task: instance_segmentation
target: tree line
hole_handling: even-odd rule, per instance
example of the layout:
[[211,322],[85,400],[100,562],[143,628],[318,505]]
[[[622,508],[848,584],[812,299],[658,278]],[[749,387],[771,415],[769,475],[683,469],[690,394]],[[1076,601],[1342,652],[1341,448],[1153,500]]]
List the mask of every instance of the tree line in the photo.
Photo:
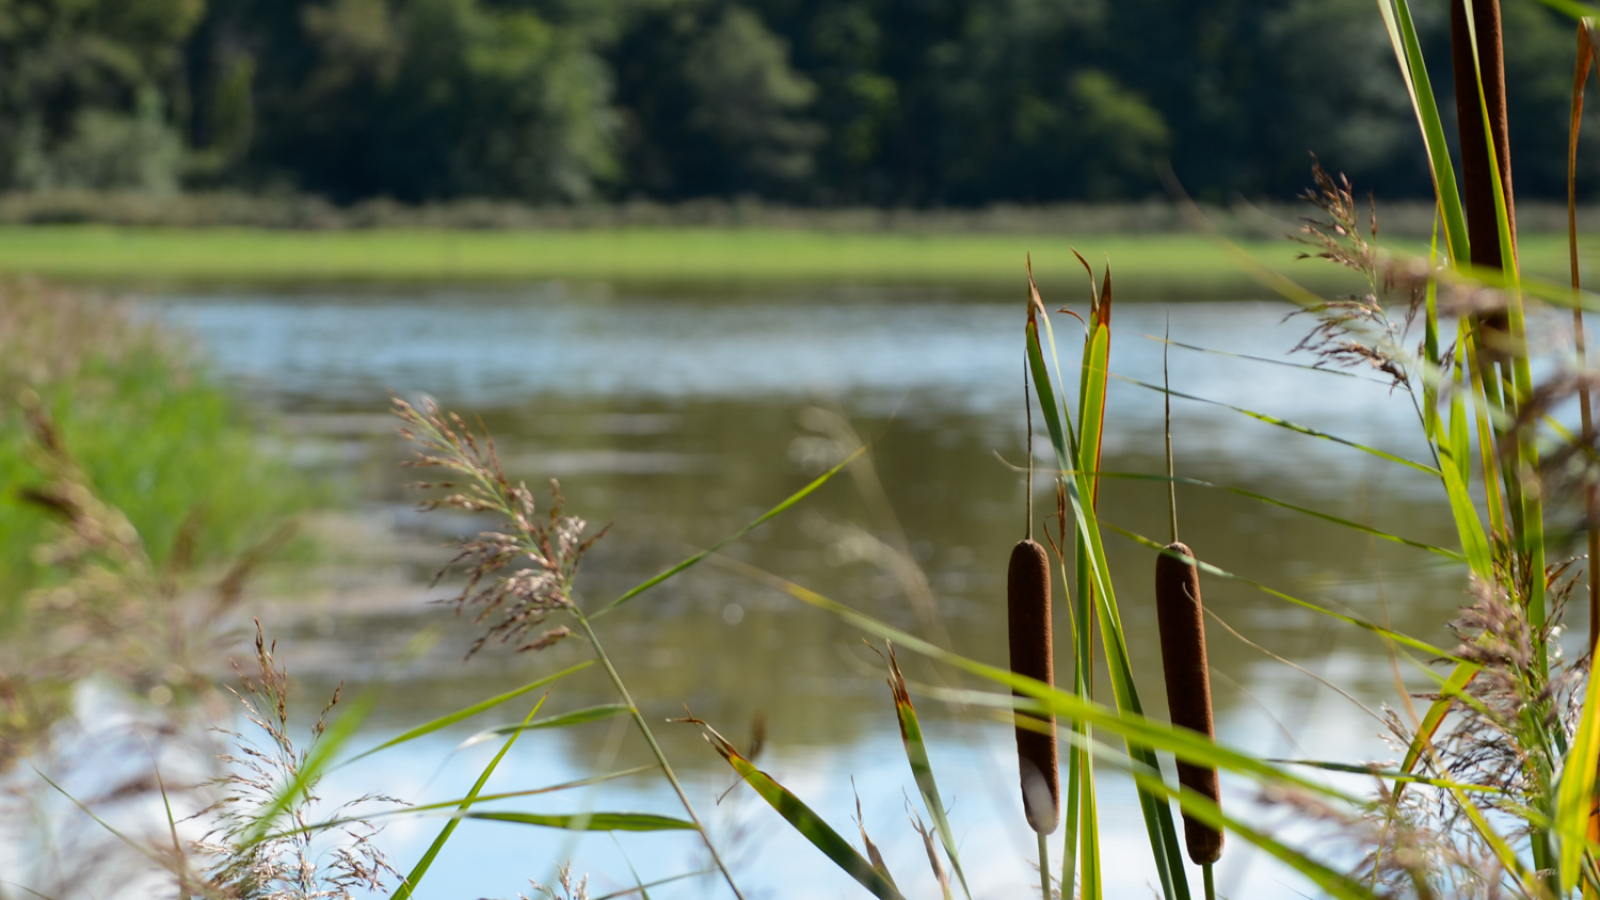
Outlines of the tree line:
[[[1165,193],[1161,178],[1169,163],[1185,189],[1206,200],[1288,197],[1306,184],[1310,151],[1381,196],[1418,196],[1429,190],[1425,161],[1383,27],[1370,0],[0,0],[0,187],[10,190],[77,188],[163,192],[188,188],[315,193],[343,202],[382,196],[410,203],[483,196],[536,203],[753,196],[785,204],[927,206],[1130,199]],[[1506,0],[1504,11],[1513,154],[1519,196],[1564,196],[1566,122],[1574,41],[1570,24],[1530,0]],[[1437,86],[1450,89],[1446,0],[1414,0]],[[1600,153],[1582,167],[1587,194],[1600,186]]]

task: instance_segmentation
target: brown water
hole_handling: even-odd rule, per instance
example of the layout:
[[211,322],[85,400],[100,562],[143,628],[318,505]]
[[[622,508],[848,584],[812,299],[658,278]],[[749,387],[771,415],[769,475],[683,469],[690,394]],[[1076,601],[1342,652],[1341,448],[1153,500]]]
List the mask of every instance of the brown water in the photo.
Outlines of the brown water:
[[[230,293],[152,298],[150,309],[197,334],[228,379],[282,413],[297,457],[359,479],[362,542],[402,547],[386,564],[303,587],[322,599],[309,614],[278,619],[311,695],[343,677],[371,678],[421,626],[450,620],[421,587],[439,555],[409,553],[479,527],[467,518],[413,513],[393,463],[404,455],[382,416],[390,390],[483,417],[515,478],[560,479],[572,511],[613,528],[583,565],[582,600],[596,604],[731,532],[803,484],[838,453],[826,430],[840,421],[873,440],[871,479],[843,476],[727,552],[911,631],[929,633],[912,570],[924,576],[938,622],[958,652],[999,665],[1006,659],[1002,572],[1024,524],[1023,437],[1020,303],[1003,305],[926,292],[840,289],[702,300],[547,285],[497,291]],[[702,565],[603,620],[599,632],[652,722],[689,710],[740,740],[758,713],[771,725],[763,766],[853,837],[852,775],[868,828],[909,897],[936,893],[919,840],[904,819],[906,791],[914,795],[878,659],[852,627],[727,570]],[[1445,644],[1443,624],[1461,602],[1459,574],[1446,560],[1222,489],[1179,488],[1182,535],[1206,561],[1269,586]],[[1288,432],[1215,405],[1177,399],[1172,407],[1177,474],[1268,495],[1432,544],[1455,544],[1438,485],[1422,474],[1335,443]],[[1260,754],[1355,761],[1391,757],[1366,712],[1213,625],[1211,654],[1220,739]],[[1169,358],[1174,389],[1272,414],[1420,460],[1425,451],[1410,398],[1377,381],[1174,347]],[[1015,897],[1035,882],[1007,727],[924,699],[938,772],[977,897]],[[647,881],[704,864],[694,841],[679,836],[587,837],[467,822],[430,875],[419,897],[513,897],[567,856],[601,894],[629,883],[625,853]],[[660,738],[752,895],[784,898],[865,896],[751,795],[714,803],[734,778],[689,726],[660,724]],[[1369,635],[1239,583],[1208,579],[1206,604],[1245,638],[1331,679],[1369,704],[1398,701],[1387,649]],[[1184,343],[1281,360],[1307,327],[1275,303],[1130,304],[1115,311],[1114,372],[1159,383],[1163,326]],[[577,646],[521,657],[497,647],[462,665],[474,627],[463,620],[428,658],[394,679],[360,743],[364,744],[577,661]],[[527,713],[520,702],[346,769],[338,791],[377,787],[416,803],[459,797],[494,750],[489,743],[450,753],[469,734]],[[647,751],[632,733],[601,723],[523,738],[489,788],[514,791],[644,762]],[[1147,711],[1165,715],[1146,549],[1107,536],[1128,638]],[[1112,382],[1105,469],[1156,474],[1163,468],[1160,395],[1125,381]],[[1133,792],[1126,781],[1107,773],[1101,783],[1111,897],[1149,896],[1154,876]],[[1100,501],[1104,520],[1167,541],[1165,485],[1109,480]],[[518,801],[515,809],[676,809],[658,780],[634,778],[579,795]],[[1288,897],[1303,886],[1235,841],[1218,872],[1231,896]],[[590,672],[559,684],[546,712],[612,701],[607,683]],[[392,825],[383,839],[405,869],[441,824],[424,818]],[[651,896],[723,896],[719,882],[695,879]],[[1076,322],[1057,316],[1064,367],[1075,367]],[[931,683],[941,676],[919,660],[907,660],[910,678]],[[1226,803],[1250,806],[1248,785],[1228,785]],[[1037,507],[1054,503],[1047,477],[1038,478]]]

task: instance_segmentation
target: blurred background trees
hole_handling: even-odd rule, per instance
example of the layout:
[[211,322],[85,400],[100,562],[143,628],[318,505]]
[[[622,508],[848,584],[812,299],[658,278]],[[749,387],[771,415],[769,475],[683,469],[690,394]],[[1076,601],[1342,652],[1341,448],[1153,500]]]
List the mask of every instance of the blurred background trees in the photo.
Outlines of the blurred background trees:
[[[796,204],[942,205],[1131,199],[1162,193],[1159,176],[1169,159],[1187,188],[1204,199],[1287,198],[1303,185],[1309,150],[1383,196],[1419,196],[1429,189],[1423,158],[1378,17],[1367,0],[0,0],[0,187],[116,189],[161,193],[191,188],[317,193],[341,202],[382,196],[412,202],[479,196],[537,202],[751,196]],[[1504,12],[1519,194],[1557,196],[1562,190],[1571,28],[1531,0],[1508,0]],[[1443,1],[1418,3],[1426,39],[1441,51],[1447,38]],[[1600,188],[1600,163],[1588,162],[1583,176],[1587,195]],[[1439,52],[1433,75],[1448,90],[1448,71]]]

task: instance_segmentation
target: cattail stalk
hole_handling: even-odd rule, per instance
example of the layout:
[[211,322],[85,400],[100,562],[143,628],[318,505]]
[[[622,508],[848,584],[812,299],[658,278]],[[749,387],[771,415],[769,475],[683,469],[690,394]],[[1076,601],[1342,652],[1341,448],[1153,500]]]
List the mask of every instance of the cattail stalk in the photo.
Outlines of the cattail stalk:
[[[1176,726],[1190,729],[1214,741],[1215,736],[1198,569],[1189,546],[1175,541],[1158,557],[1156,567],[1156,591],[1158,622],[1171,722]],[[1216,862],[1221,856],[1224,835],[1213,826],[1183,815],[1188,855],[1195,864],[1205,866]],[[1220,804],[1219,778],[1216,768],[1177,760],[1179,784]]]
[[[1024,539],[1014,546],[1008,569],[1008,619],[1011,671],[1053,686],[1053,652],[1049,561],[1044,547],[1031,539]],[[1060,785],[1055,717],[1018,711],[1016,735],[1024,810],[1030,827],[1041,835],[1054,832],[1060,820]]]

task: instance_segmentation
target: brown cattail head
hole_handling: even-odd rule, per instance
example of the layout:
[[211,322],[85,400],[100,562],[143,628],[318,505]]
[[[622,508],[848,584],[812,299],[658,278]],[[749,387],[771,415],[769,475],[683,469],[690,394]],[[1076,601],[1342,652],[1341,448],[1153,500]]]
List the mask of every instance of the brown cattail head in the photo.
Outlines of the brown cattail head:
[[[1011,668],[1013,672],[1053,685],[1053,663],[1051,613],[1051,585],[1048,558],[1043,546],[1026,538],[1014,547],[1008,569],[1008,616]],[[1016,734],[1024,809],[1030,826],[1041,835],[1053,832],[1059,823],[1060,790],[1055,719],[1019,712]]]
[[[1175,541],[1158,557],[1156,567],[1156,595],[1159,630],[1171,722],[1215,739],[1198,569],[1194,563],[1167,554],[1176,553],[1193,561],[1193,553],[1187,545]],[[1224,835],[1209,825],[1184,815],[1186,846],[1191,860],[1198,865],[1212,864],[1220,858]],[[1216,769],[1178,760],[1177,768],[1180,784],[1220,803],[1219,779]]]

